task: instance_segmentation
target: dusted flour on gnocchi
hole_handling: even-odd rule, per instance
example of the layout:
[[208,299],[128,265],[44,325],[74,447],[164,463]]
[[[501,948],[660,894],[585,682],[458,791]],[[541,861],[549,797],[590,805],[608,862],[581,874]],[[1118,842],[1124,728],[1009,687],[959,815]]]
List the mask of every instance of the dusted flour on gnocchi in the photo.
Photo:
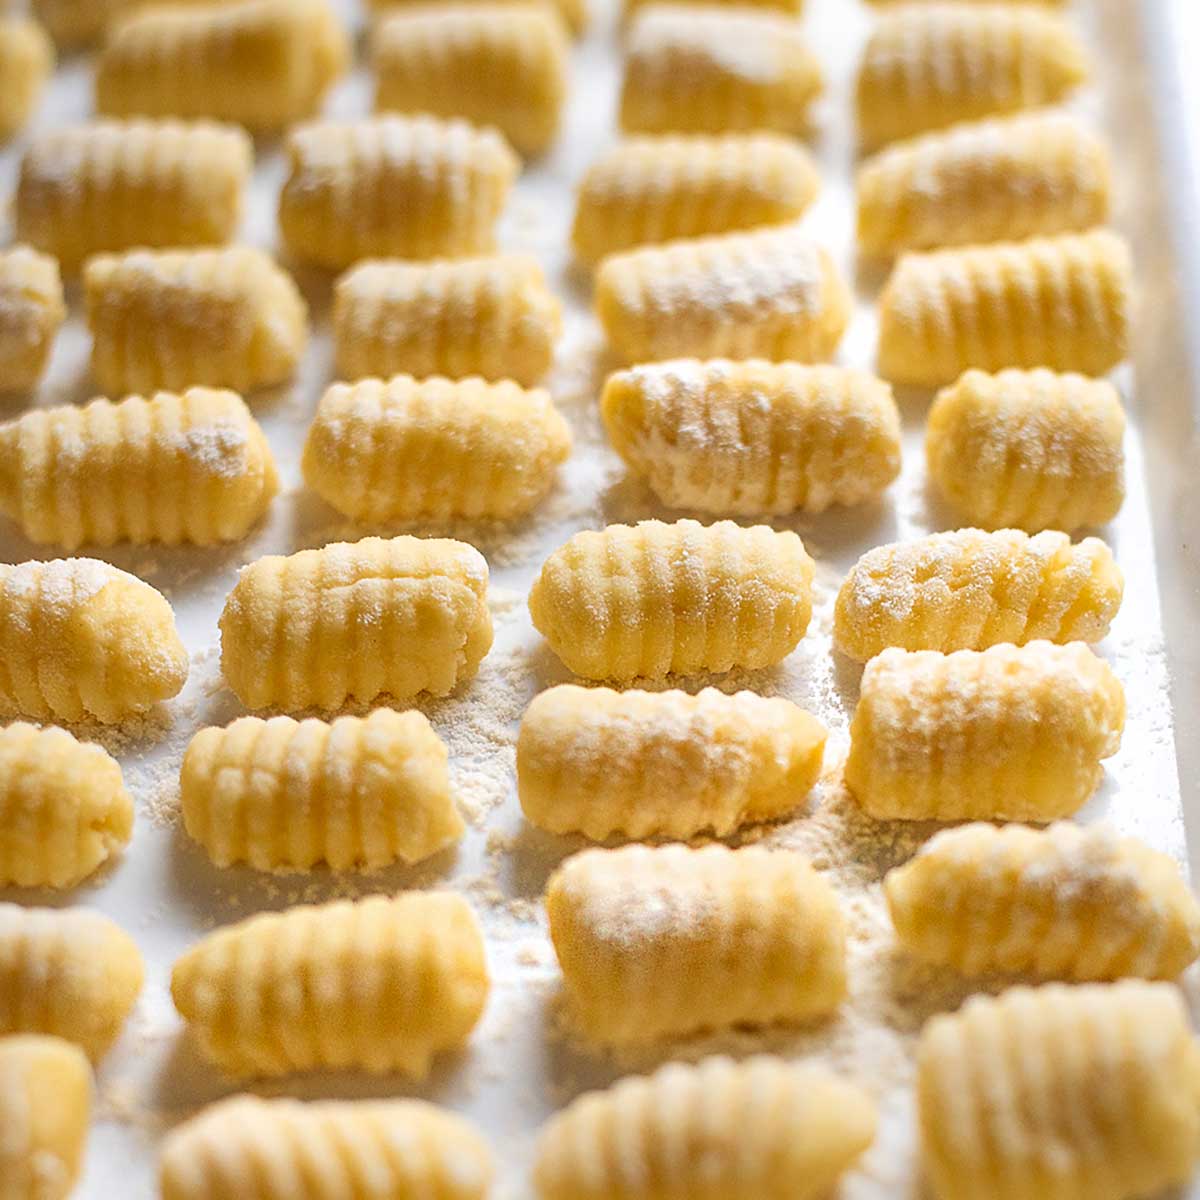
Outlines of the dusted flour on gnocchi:
[[291,711],[314,707],[332,711],[350,699],[367,702],[384,693],[403,700],[424,691],[443,696],[474,673],[492,644],[492,624],[487,602],[488,568],[483,556],[470,545],[452,540],[403,536],[390,539],[372,538],[260,559],[244,568],[221,614],[222,669],[227,683],[248,709],[276,707]]
[[23,715],[43,720],[79,721],[88,716],[113,724],[178,694],[188,675],[188,656],[176,630],[172,608],[162,595],[139,578],[89,557],[0,566],[0,716]]
[[1041,638],[1058,643],[1101,641],[1120,607],[1124,583],[1111,551],[1100,539],[1089,537],[1074,545],[1063,532],[1047,531],[1031,536],[1017,530],[963,529],[877,547],[862,555],[841,586],[835,606],[834,645],[844,654],[863,663],[891,645],[910,650],[982,649],[1003,642],[1021,644]]
[[920,959],[971,975],[1005,972],[1076,981],[1109,980],[1131,975],[1160,980],[1176,977],[1200,956],[1200,908],[1173,859],[1132,838],[1119,838],[1110,827],[1057,823],[1042,832],[1021,826],[970,825],[938,834],[907,864],[887,874],[884,888],[899,942]]
[[1130,982],[1012,989],[997,997],[974,997],[957,1014],[935,1016],[923,1029],[918,1052],[918,1107],[925,1168],[938,1200],[988,1196],[989,1200],[1126,1200],[1151,1194],[1191,1178],[1200,1130],[1200,1105],[1195,1097],[1200,1055],[1180,993],[1168,983]]
[[65,730],[52,727],[41,729],[20,721],[0,730],[0,886],[67,888],[81,882],[126,847],[132,834],[134,810],[118,764],[101,746],[79,742]]
[[64,1200],[72,1192],[82,1168],[91,1112],[92,1074],[87,1058],[78,1048],[58,1038],[27,1035],[0,1038],[0,1192],[4,1200]]
[[206,1056],[231,1076],[277,1076],[305,1070],[356,1068],[374,1074],[397,1071],[424,1079],[435,1053],[462,1045],[481,1016],[490,987],[482,934],[473,910],[461,896],[447,892],[406,892],[395,898],[379,896],[261,914],[208,935],[175,963],[170,987],[176,1007],[194,1031]]
[[613,255],[603,261],[596,278],[595,308],[613,352],[625,362],[634,363],[681,357],[761,358],[807,362],[825,360],[835,352],[850,317],[850,295],[846,284],[827,251],[794,227],[682,240]]
[[257,131],[274,131],[317,111],[327,91],[347,67],[351,55],[348,39],[327,0],[251,0],[233,4],[218,2],[151,7],[122,18],[115,24],[99,58],[96,75],[96,111],[113,116],[209,117],[234,122]]
[[572,232],[573,251],[583,263],[594,263],[613,252],[671,240],[783,224],[799,218],[815,199],[821,182],[810,154],[790,139],[771,133],[721,136],[646,136],[627,139],[603,154],[590,166],[579,186]]
[[969,120],[1049,105],[1064,99],[1087,78],[1090,68],[1087,53],[1070,24],[1040,6],[1028,4],[905,3],[880,15],[867,44],[858,73],[856,99],[860,139],[869,146]]
[[67,313],[58,264],[54,259],[23,245],[0,252],[0,393],[33,389],[42,378],[56,338]]
[[141,955],[131,938],[107,917],[83,908],[52,909],[23,907],[0,902],[0,1033],[48,1033],[77,1044],[94,1060],[103,1055],[118,1036],[141,991],[145,972]]
[[0,511],[16,521],[29,539],[73,549],[85,543],[107,546],[123,541],[205,545],[242,538],[263,515],[279,487],[275,465],[264,435],[239,396],[232,392],[194,388],[182,394],[159,393],[150,398],[132,396],[115,404],[101,398],[86,405],[35,409],[15,421],[0,425]]
[[0,143],[13,136],[26,125],[38,103],[47,79],[53,69],[55,57],[52,44],[39,24],[23,16],[0,14]]
[[992,372],[1007,367],[1042,368],[1100,376],[1128,356],[1133,286],[1130,247],[1119,235],[1100,230],[1082,234],[904,255],[895,266],[880,297],[879,370],[894,383],[933,387],[949,383],[970,367]]
[[827,731],[816,718],[783,698],[765,698],[745,690],[730,696],[710,687],[693,696],[682,691],[648,692],[562,685],[540,693],[526,709],[517,741],[517,776],[520,801],[526,817],[537,826],[559,834],[580,832],[597,841],[616,834],[633,839],[661,836],[686,839],[705,831],[724,837],[746,823],[773,819],[799,808],[820,774]]
[[258,248],[236,247],[182,251],[134,251],[118,256],[99,256],[89,260],[83,274],[89,328],[93,334],[92,372],[101,387],[112,394],[149,393],[159,389],[181,390],[194,385],[232,388],[240,392],[281,384],[292,376],[307,341],[307,307],[291,277]]
[[1071,114],[1051,111],[967,123],[889,147],[860,167],[857,180],[859,248],[868,254],[889,255],[904,250],[1009,240],[1087,229],[1104,224],[1110,211],[1111,165],[1106,143]]
[[755,6],[721,7],[655,3],[640,9],[630,23],[626,44],[625,69],[619,104],[619,122],[623,131],[649,133],[725,133],[769,130],[797,136],[808,131],[810,106],[824,88],[821,66],[803,34],[803,26],[782,13]]
[[213,1104],[172,1131],[164,1141],[160,1159],[160,1187],[163,1200],[221,1200],[235,1196],[266,1200],[404,1200],[421,1197],[439,1200],[486,1200],[494,1171],[491,1152],[484,1138],[463,1118],[418,1099],[303,1102],[290,1099],[266,1100],[244,1094]]
[[179,779],[184,827],[219,867],[245,862],[261,870],[306,870],[325,862],[334,870],[377,869],[398,861],[417,863],[459,840],[465,828],[450,792],[447,748],[421,712],[378,709],[366,718],[344,716],[332,721],[242,717],[225,728],[204,728],[190,740]]
[[1102,777],[1101,760],[1117,752],[1125,719],[1124,691],[1109,666],[1080,641],[1059,647],[1043,640],[1018,647],[1002,643],[984,651],[960,650],[950,654],[887,649],[870,660],[862,676],[860,698],[850,727],[851,747],[845,766],[845,781],[866,811],[879,819],[1047,821],[1071,815],[1090,797]]
[[497,127],[520,154],[531,157],[547,150],[558,135],[569,75],[569,43],[560,17],[549,7],[539,4],[478,1],[471,3],[444,3],[383,16],[374,29],[372,54],[377,84],[375,99],[376,110],[463,118],[476,125]]
[[423,258],[475,256],[493,249],[495,226],[519,169],[519,161],[503,137],[493,129],[478,129],[461,120],[442,120],[427,116],[386,115],[364,120],[314,122],[294,129],[287,140],[290,172],[280,197],[279,222],[285,243],[295,257],[337,270],[366,257]]
[[900,471],[900,421],[889,385],[863,372],[842,367],[684,359],[640,366],[608,376],[601,399],[601,412],[610,441],[632,471],[644,478],[663,504],[721,514],[821,512],[833,504],[855,505],[880,496]]
[[814,565],[798,535],[761,526],[742,528],[728,520],[707,526],[686,519],[672,524],[649,521],[578,533],[546,560],[528,595],[533,623],[571,672],[586,678],[621,680],[775,665],[794,650],[807,629],[811,615]]
[[532,256],[508,254],[489,257],[419,264],[396,261],[375,261],[358,264],[339,279],[334,290],[333,330],[338,373],[346,380],[403,374],[422,379],[439,374],[455,380],[477,375],[492,381],[510,380],[530,388],[550,369],[562,324],[561,303],[548,287],[541,267]]
[[741,1062],[714,1056],[695,1064],[670,1063],[647,1077],[626,1078],[604,1092],[586,1093],[546,1123],[535,1153],[534,1180],[539,1200],[699,1200],[814,1200],[823,1196],[873,1142],[877,1123],[875,1106],[866,1093],[822,1068],[758,1054]]
[[1106,381],[1041,369],[1030,371],[1011,369],[993,375],[969,370],[951,387],[941,390],[927,416],[926,451],[929,475],[940,491],[967,519],[989,528],[1014,527],[1034,532],[1048,528],[1067,530],[1104,524],[1117,515],[1124,500],[1124,413],[1118,391]]
[[[586,28],[588,17],[587,0],[550,0],[550,6],[561,18],[572,33],[578,35]],[[375,13],[382,17],[389,13],[405,12],[414,8],[435,7],[461,2],[461,0],[435,0],[431,6],[430,0],[368,0],[368,7]],[[515,0],[470,0],[474,2],[511,3]]]
[[233,239],[241,219],[245,189],[253,163],[253,147],[246,133],[234,126],[195,120],[100,120],[48,130],[35,136],[22,160],[15,205],[18,234],[31,244],[58,257],[66,269],[76,270],[91,254],[141,248],[173,248],[223,244]]
[[332,506],[353,519],[371,522],[433,518],[515,518],[528,512],[542,500],[554,484],[558,466],[568,458],[571,445],[570,429],[544,389],[526,390],[511,381],[490,384],[476,377],[455,382],[437,377],[418,381],[404,374],[387,381],[371,379],[352,384],[336,384],[323,396],[305,443],[302,466],[307,484]]
[[608,1044],[632,1044],[733,1026],[804,1022],[827,1015],[840,1006],[846,992],[845,925],[835,894],[800,854],[752,847],[735,851],[712,844],[704,848],[631,846],[616,850],[587,850],[570,858],[551,878],[546,896],[550,933],[562,970],[572,1016],[591,1040]]

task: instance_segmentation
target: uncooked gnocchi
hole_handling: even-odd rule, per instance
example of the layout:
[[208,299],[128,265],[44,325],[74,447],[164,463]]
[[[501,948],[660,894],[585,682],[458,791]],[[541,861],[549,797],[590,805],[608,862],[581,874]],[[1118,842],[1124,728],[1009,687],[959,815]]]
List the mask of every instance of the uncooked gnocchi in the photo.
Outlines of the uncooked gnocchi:
[[54,343],[67,312],[58,264],[54,259],[23,245],[0,252],[0,393],[29,390],[36,386],[44,374]]
[[55,58],[53,47],[45,32],[38,23],[23,16],[0,14],[0,143],[5,142],[24,127],[35,110],[48,77],[53,69]]
[[[579,35],[586,26],[588,17],[587,0],[550,0],[550,7],[558,13],[573,34]],[[389,13],[406,11],[413,7],[429,7],[429,0],[368,0],[368,6],[373,12],[382,16]],[[458,0],[435,0],[435,6],[458,2]],[[479,2],[509,3],[515,0],[479,0]]]

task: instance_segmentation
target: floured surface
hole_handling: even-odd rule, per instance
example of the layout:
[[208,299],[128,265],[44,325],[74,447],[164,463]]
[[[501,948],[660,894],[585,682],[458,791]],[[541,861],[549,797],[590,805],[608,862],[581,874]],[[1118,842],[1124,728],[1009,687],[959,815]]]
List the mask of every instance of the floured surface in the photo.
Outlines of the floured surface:
[[[449,886],[466,893],[484,917],[496,987],[482,1024],[465,1054],[442,1061],[425,1087],[352,1075],[283,1081],[260,1091],[307,1096],[418,1095],[447,1104],[483,1125],[504,1161],[500,1197],[525,1197],[531,1138],[544,1117],[583,1089],[674,1056],[694,1058],[717,1047],[812,1055],[850,1074],[880,1099],[884,1118],[879,1140],[841,1190],[841,1200],[908,1200],[916,1196],[909,1050],[922,1022],[930,1013],[956,1007],[971,988],[947,973],[914,965],[895,946],[878,885],[884,871],[912,853],[932,829],[872,822],[836,783],[861,668],[830,653],[833,597],[846,570],[870,546],[954,527],[957,519],[926,491],[921,435],[928,396],[901,395],[905,432],[903,475],[879,505],[773,524],[800,532],[818,564],[815,620],[797,651],[780,668],[685,682],[786,695],[817,714],[831,728],[826,777],[799,818],[748,838],[805,851],[843,898],[850,927],[850,999],[834,1019],[805,1031],[731,1035],[616,1059],[589,1053],[564,1033],[558,1007],[558,976],[539,899],[551,870],[582,841],[543,834],[523,823],[512,781],[517,721],[533,694],[569,677],[533,630],[523,601],[544,556],[579,529],[667,514],[604,443],[596,402],[606,369],[599,330],[587,311],[587,284],[564,258],[571,218],[570,187],[599,150],[613,143],[617,67],[612,20],[606,13],[574,52],[575,79],[566,132],[554,154],[519,182],[500,231],[502,248],[534,252],[567,304],[566,329],[550,384],[576,440],[556,490],[531,518],[508,526],[421,526],[420,531],[464,537],[486,554],[492,569],[490,601],[498,637],[476,680],[454,697],[420,704],[449,745],[452,772],[469,829],[461,847],[413,869],[390,869],[375,877],[273,876],[213,868],[179,828],[177,779],[184,748],[197,727],[234,720],[243,711],[220,679],[216,621],[239,566],[257,557],[390,530],[351,526],[302,487],[298,468],[303,434],[332,371],[328,276],[299,271],[317,330],[296,386],[258,397],[252,403],[279,461],[284,486],[266,525],[243,543],[212,549],[119,548],[103,556],[166,591],[192,658],[189,683],[178,700],[121,732],[81,730],[119,753],[139,811],[133,842],[122,862],[67,897],[22,893],[24,903],[90,903],[120,921],[139,942],[148,961],[148,985],[125,1036],[100,1073],[99,1108],[81,1195],[85,1200],[147,1200],[154,1195],[154,1154],[162,1130],[231,1089],[183,1037],[167,991],[171,962],[207,930],[262,909],[411,886]],[[1119,520],[1104,533],[1129,581],[1124,607],[1103,650],[1127,689],[1130,716],[1124,740],[1084,818],[1103,818],[1182,859],[1185,847],[1135,398],[1128,441],[1129,498]],[[811,0],[804,26],[830,77],[830,92],[816,112],[824,192],[801,226],[852,269],[850,79],[869,15],[843,0]],[[1110,45],[1107,106],[1091,91],[1077,107],[1133,123],[1128,108],[1129,14],[1121,0],[1081,0],[1073,7],[1092,41]],[[78,289],[71,288],[72,313],[37,404],[91,397]],[[263,143],[246,228],[247,239],[272,248],[276,197],[286,169],[278,145]],[[1155,180],[1118,170],[1119,217],[1143,260],[1163,256],[1142,201]],[[38,128],[84,116],[90,107],[89,65],[73,57],[60,68]],[[859,304],[838,361],[869,368],[876,335],[870,301],[881,277],[868,268],[859,274]],[[371,90],[365,70],[338,88],[329,110],[340,117],[367,112]],[[6,562],[53,553],[24,542],[4,524],[0,554]],[[1142,365],[1145,395],[1172,384],[1149,356]],[[9,193],[20,143],[0,156],[0,192]],[[1119,166],[1145,150],[1131,144],[1117,147]]]

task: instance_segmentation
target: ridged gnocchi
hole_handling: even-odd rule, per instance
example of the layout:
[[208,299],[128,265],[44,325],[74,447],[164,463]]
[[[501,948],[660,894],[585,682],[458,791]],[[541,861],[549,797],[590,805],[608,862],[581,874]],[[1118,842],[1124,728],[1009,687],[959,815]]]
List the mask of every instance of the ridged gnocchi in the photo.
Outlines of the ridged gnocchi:
[[0,729],[0,886],[69,888],[82,881],[114,857],[129,843],[135,811],[118,763],[99,745],[78,742],[67,730],[19,722]]
[[1124,412],[1118,392],[1110,383],[1074,374],[1009,369],[993,375],[973,370],[939,393],[928,415],[926,442],[927,472],[943,496],[969,521],[990,528],[1014,527],[1033,532],[1049,528],[1071,531],[1082,526],[1101,526],[1116,516],[1124,501]]
[[974,997],[957,1014],[936,1016],[924,1027],[918,1049],[918,1112],[925,1170],[939,1200],[985,1195],[991,1200],[1124,1200],[1152,1194],[1192,1176],[1200,1130],[1200,1105],[1196,1100],[1200,1055],[1179,991],[1167,983],[1129,982],[1011,989],[998,997]]
[[233,4],[214,3],[152,7],[128,15],[115,22],[98,61],[95,86],[97,111],[110,116],[207,117],[234,122],[257,131],[274,131],[317,112],[328,89],[346,69],[351,54],[348,39],[327,0],[254,0]]
[[822,512],[832,504],[853,505],[878,497],[896,478],[900,469],[900,420],[890,386],[864,372],[840,367],[745,361],[683,359],[639,366],[608,376],[601,398],[601,412],[610,442],[635,474],[642,476],[664,505],[719,514]]
[[164,1141],[160,1159],[161,1200],[225,1200],[234,1196],[262,1200],[335,1200],[434,1197],[438,1200],[485,1200],[494,1172],[491,1151],[482,1136],[463,1118],[418,1099],[303,1102],[243,1095],[220,1101],[173,1130]]
[[17,522],[27,538],[72,550],[85,543],[106,546],[121,542],[206,545],[243,538],[266,511],[279,486],[276,468],[266,439],[241,398],[233,392],[194,388],[180,395],[161,392],[147,399],[134,395],[115,404],[102,398],[85,405],[34,409],[15,421],[0,425],[0,511]]
[[113,394],[150,393],[159,389],[180,390],[196,385],[227,387],[242,393],[280,384],[292,377],[307,341],[307,306],[290,276],[260,250],[242,245],[228,248],[175,251],[133,251],[117,256],[100,255],[87,261],[83,276],[88,322],[93,338],[91,371],[103,390]]
[[535,825],[559,834],[579,832],[598,842],[615,834],[635,840],[659,835],[683,840],[709,830],[718,837],[730,835],[743,824],[774,819],[801,806],[820,774],[827,731],[815,717],[783,698],[764,698],[746,690],[731,696],[709,687],[694,695],[676,690],[653,692],[562,685],[538,694],[524,713],[517,742],[517,791],[524,814]]
[[838,1008],[846,992],[845,925],[835,894],[800,854],[751,847],[734,851],[712,844],[704,848],[631,846],[616,850],[586,850],[570,858],[551,878],[546,895],[550,933],[562,971],[571,1016],[592,1042],[617,1045],[641,1043],[745,1024],[802,1023],[826,1016]]
[[[557,12],[571,32],[576,35],[580,34],[586,26],[588,17],[587,0],[550,0],[550,6],[553,11]],[[376,14],[383,16],[389,13],[405,11],[413,7],[429,7],[429,0],[368,0],[368,7]],[[480,2],[506,3],[525,2],[525,0],[480,0]],[[434,0],[437,5],[458,0]]]
[[79,721],[86,717],[113,724],[178,694],[187,678],[189,658],[175,627],[173,611],[163,595],[136,577],[95,559],[76,558],[0,565],[0,716],[22,715],[44,720]]
[[91,1059],[99,1059],[116,1040],[141,991],[145,971],[141,955],[131,938],[107,917],[83,908],[56,909],[30,908],[0,902],[0,1033],[48,1033],[79,1045]]
[[840,342],[850,317],[850,295],[846,283],[827,251],[793,227],[681,240],[613,255],[603,261],[596,276],[595,309],[613,352],[627,364],[681,357],[761,358],[810,362],[829,359]]
[[43,376],[57,336],[67,313],[58,263],[53,259],[23,245],[0,252],[0,393],[33,389]]
[[90,1117],[93,1087],[91,1067],[79,1048],[54,1037],[26,1035],[0,1038],[0,1128],[5,1134],[0,1140],[0,1196],[5,1200],[64,1200],[72,1192],[82,1169]]
[[198,120],[100,120],[48,130],[33,139],[22,160],[15,202],[16,225],[20,237],[43,251],[56,255],[65,268],[74,271],[92,254],[141,248],[175,248],[224,244],[232,239],[241,220],[246,183],[253,164],[252,143],[238,127]]
[[806,41],[802,25],[782,13],[759,7],[720,7],[657,3],[640,8],[630,22],[626,45],[626,61],[619,103],[619,124],[629,133],[685,133],[714,134],[767,130],[796,136],[808,132],[810,106],[825,87],[820,63]]
[[462,1045],[481,1016],[490,986],[482,934],[473,910],[461,896],[447,892],[406,892],[397,897],[376,896],[258,915],[207,936],[175,962],[170,989],[177,1009],[193,1030],[205,1055],[232,1076],[276,1076],[319,1068],[357,1068],[375,1075],[395,1071],[424,1079],[436,1053]]
[[422,712],[379,709],[364,718],[344,716],[334,720],[242,717],[225,728],[204,728],[188,743],[179,779],[184,828],[219,867],[245,862],[260,870],[307,870],[322,862],[334,870],[377,869],[398,861],[415,864],[459,840],[465,828],[450,791],[447,749]]
[[[756,9],[761,8],[793,17],[799,17],[803,12],[805,0],[716,0],[716,7],[726,6],[739,10],[745,8]],[[657,0],[623,0],[623,11],[626,18],[635,14],[645,6],[657,2]]]
[[1106,142],[1072,115],[1050,111],[966,123],[891,146],[863,164],[857,176],[857,235],[861,252],[883,256],[906,250],[1011,240],[1090,229],[1107,221],[1111,202],[1111,164]]
[[371,522],[453,517],[511,519],[526,514],[544,498],[554,484],[558,466],[570,455],[571,438],[568,426],[544,389],[527,390],[512,382],[488,383],[476,377],[455,382],[437,377],[419,381],[403,374],[386,381],[371,378],[354,384],[336,384],[323,396],[305,442],[302,465],[306,483],[333,507],[355,520]]
[[21,15],[0,13],[0,144],[10,138],[25,126],[35,110],[48,77],[53,69],[55,58],[53,46],[42,27],[36,22]]
[[649,521],[578,533],[546,560],[531,589],[528,604],[533,623],[566,666],[577,675],[592,679],[662,678],[669,673],[726,672],[735,667],[758,668],[775,665],[793,651],[806,631],[811,617],[814,564],[796,533],[759,526],[743,528],[728,520],[707,526],[685,519],[673,524]]
[[1018,530],[963,529],[873,548],[860,558],[839,589],[835,607],[834,644],[839,651],[863,663],[891,645],[910,650],[982,649],[1003,642],[1021,644],[1042,638],[1056,643],[1101,641],[1120,607],[1124,579],[1107,545],[1091,536],[1073,545],[1066,533],[1048,530],[1032,536]]
[[493,129],[478,129],[461,120],[442,120],[428,116],[387,115],[353,122],[317,121],[294,129],[288,139],[289,175],[280,196],[279,225],[287,248],[298,258],[336,270],[368,257],[425,258],[478,256],[493,249],[494,227],[519,168],[519,161],[503,137]]
[[1001,643],[983,651],[961,650],[948,654],[887,648],[871,660],[862,675],[860,698],[850,727],[851,745],[845,766],[845,781],[863,808],[878,819],[1048,821],[1075,813],[1093,793],[1102,776],[1101,760],[1117,752],[1126,715],[1123,688],[1107,664],[1079,641],[1063,646],[1037,640],[1021,647]]
[[751,1200],[814,1200],[825,1195],[874,1140],[877,1118],[874,1104],[866,1093],[822,1068],[758,1054],[741,1062],[714,1056],[695,1064],[670,1063],[649,1076],[626,1078],[606,1091],[584,1094],[546,1124],[535,1152],[534,1180],[539,1200]]
[[1121,838],[1108,826],[1083,827],[1063,821],[1039,831],[1016,825],[973,824],[937,834],[909,863],[888,873],[884,890],[900,944],[923,960],[971,975],[1005,972],[1072,981],[1109,980],[1130,976],[1154,979],[1174,979],[1200,955],[1200,907],[1173,859],[1132,838]]
[[492,644],[492,624],[487,602],[488,568],[483,556],[470,545],[452,540],[403,536],[390,539],[374,538],[262,558],[244,568],[220,615],[222,670],[228,684],[247,708],[277,707],[292,712],[311,707],[334,710],[351,698],[365,703],[385,692],[401,700],[425,691],[442,696],[473,675]]
[[775,133],[716,136],[637,136],[617,144],[592,163],[579,185],[571,237],[576,258],[590,265],[609,254],[648,244],[788,223],[801,217],[816,197],[821,182],[811,155],[793,141]]
[[372,54],[377,84],[374,103],[377,110],[463,118],[476,125],[497,127],[519,154],[528,157],[544,153],[558,136],[569,77],[569,45],[563,23],[551,7],[541,4],[477,2],[454,2],[393,12],[380,18],[373,33]]
[[860,140],[869,146],[908,137],[959,122],[1049,105],[1064,99],[1087,78],[1090,70],[1088,55],[1072,27],[1060,17],[1035,4],[904,3],[881,14],[865,48],[857,77],[856,102]]
[[951,383],[970,367],[992,372],[1008,367],[1041,368],[1101,376],[1125,359],[1129,349],[1133,284],[1130,248],[1123,238],[1107,230],[901,256],[888,279],[879,301],[880,326],[878,360],[881,375],[896,383],[930,388]]

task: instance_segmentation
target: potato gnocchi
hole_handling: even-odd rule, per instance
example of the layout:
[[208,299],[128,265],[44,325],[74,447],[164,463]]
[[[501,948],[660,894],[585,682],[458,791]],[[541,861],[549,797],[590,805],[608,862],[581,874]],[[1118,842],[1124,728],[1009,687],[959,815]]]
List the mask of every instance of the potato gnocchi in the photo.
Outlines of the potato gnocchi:
[[814,564],[797,535],[760,526],[742,528],[727,520],[707,527],[688,519],[671,524],[649,521],[578,533],[546,560],[528,596],[531,620],[570,671],[585,678],[627,680],[642,676],[659,679],[670,673],[727,672],[736,666],[754,669],[774,665],[793,651],[806,631],[811,617]]
[[185,754],[179,781],[184,828],[221,868],[244,862],[260,870],[308,870],[323,862],[338,871],[360,868],[375,870],[395,862],[418,863],[459,840],[465,828],[450,791],[447,749],[422,712],[378,709],[366,718],[343,716],[333,721],[243,717],[224,728],[204,728],[192,738]]
[[527,391],[511,381],[490,384],[476,377],[454,382],[436,377],[419,381],[403,374],[386,381],[374,379],[335,385],[323,396],[305,443],[302,466],[306,483],[333,507],[355,520],[371,522],[453,517],[511,519],[529,513],[553,487],[558,467],[570,454],[571,438],[568,426],[544,389]]
[[29,390],[35,387],[43,376],[59,331],[67,314],[58,263],[52,257],[38,253],[25,245],[0,252],[0,393]]
[[562,685],[539,694],[526,709],[517,741],[517,781],[522,810],[533,824],[558,834],[580,832],[598,842],[615,834],[635,840],[655,836],[686,839],[708,830],[719,837],[731,834],[743,824],[777,818],[801,806],[820,774],[827,731],[816,718],[783,698],[765,698],[745,690],[730,696],[710,687],[693,696],[681,691],[650,692]]
[[39,103],[43,89],[54,66],[55,56],[53,47],[45,32],[37,22],[21,15],[0,13],[0,144],[24,128]]
[[211,934],[182,956],[172,970],[171,991],[177,1009],[194,1031],[204,1054],[230,1076],[275,1076],[321,1068],[356,1068],[376,1075],[395,1071],[424,1079],[436,1053],[462,1045],[481,1017],[490,986],[482,934],[472,909],[461,896],[447,892],[406,892],[397,897],[378,896],[261,914]]
[[864,372],[838,367],[744,361],[684,359],[638,366],[609,376],[602,392],[601,412],[610,441],[632,471],[644,479],[664,505],[719,514],[821,512],[833,504],[852,505],[876,498],[896,479],[900,469],[900,421],[890,386]]
[[891,645],[910,650],[982,649],[1003,642],[1022,644],[1033,640],[1098,642],[1105,637],[1121,603],[1125,582],[1108,546],[1093,536],[1074,544],[1062,531],[1045,531],[1032,536],[1018,530],[963,529],[873,548],[860,558],[841,586],[834,608],[834,647],[856,661],[865,662]]
[[492,644],[492,624],[487,602],[488,568],[481,554],[468,544],[452,540],[403,536],[390,539],[372,538],[260,559],[244,568],[220,615],[222,670],[230,687],[247,708],[336,709],[350,698],[365,703],[386,692],[401,700],[425,691],[442,696],[473,675]]
[[546,896],[550,933],[562,971],[572,1018],[592,1041],[615,1045],[641,1043],[745,1024],[760,1026],[811,1021],[836,1011],[846,992],[845,923],[835,894],[801,855],[790,852],[711,845],[704,848],[631,846],[616,850],[586,850],[570,858],[549,881]]
[[[578,36],[586,27],[588,19],[587,0],[550,0],[550,6],[561,18],[572,34]],[[390,13],[406,12],[415,7],[430,7],[429,0],[368,0],[368,7],[381,18]],[[511,3],[515,2],[522,3],[528,0],[472,0],[472,2]],[[457,3],[461,0],[434,0],[434,7],[450,3]]]
[[[790,17],[799,17],[803,12],[805,0],[716,0],[716,7],[728,6],[738,10],[745,8],[755,9],[760,8],[784,14]],[[623,11],[626,18],[634,15],[645,6],[657,2],[657,0],[623,0]]]

